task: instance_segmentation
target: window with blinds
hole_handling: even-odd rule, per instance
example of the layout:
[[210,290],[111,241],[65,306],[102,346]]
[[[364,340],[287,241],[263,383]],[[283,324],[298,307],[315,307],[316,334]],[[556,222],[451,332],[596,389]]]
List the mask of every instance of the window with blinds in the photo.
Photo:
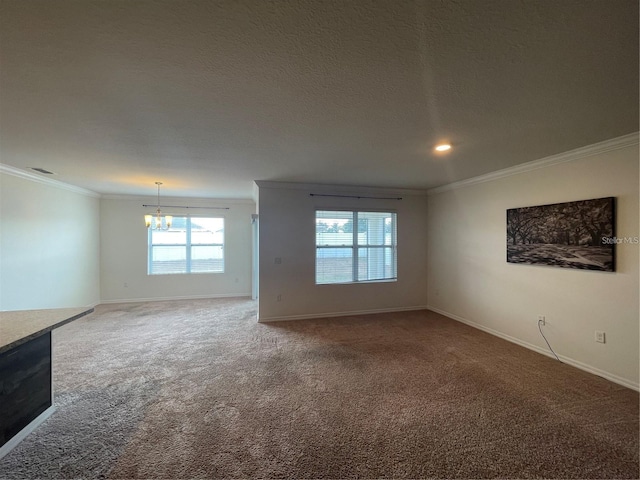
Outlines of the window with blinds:
[[167,230],[160,230],[148,229],[148,275],[169,274],[214,273],[224,273],[224,217],[174,217],[171,228]]
[[316,284],[347,283],[378,281],[395,281],[397,277],[397,214],[392,212],[378,212],[327,210],[317,210],[316,215]]

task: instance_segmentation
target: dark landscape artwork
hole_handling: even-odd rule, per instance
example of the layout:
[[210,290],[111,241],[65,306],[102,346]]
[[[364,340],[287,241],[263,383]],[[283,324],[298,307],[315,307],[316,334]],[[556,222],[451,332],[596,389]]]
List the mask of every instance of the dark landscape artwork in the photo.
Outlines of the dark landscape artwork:
[[604,198],[511,209],[507,209],[507,262],[553,266],[566,268],[605,271],[610,272],[615,271],[615,197]]

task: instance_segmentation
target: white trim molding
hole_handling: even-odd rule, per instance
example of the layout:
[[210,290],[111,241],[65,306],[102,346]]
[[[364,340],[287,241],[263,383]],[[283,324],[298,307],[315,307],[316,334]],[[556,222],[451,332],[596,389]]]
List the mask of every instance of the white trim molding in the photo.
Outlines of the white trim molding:
[[[546,356],[555,358],[548,350],[503,333],[470,320],[437,308],[432,306],[427,306],[429,310],[465,324],[469,326],[480,330]],[[610,381],[636,391],[640,391],[640,384],[581,362],[565,356],[558,354],[558,357],[562,362],[575,367],[579,369],[606,379]]]
[[[254,205],[255,203],[251,198],[216,198],[194,197],[168,196],[162,195],[162,203],[177,202],[185,203],[189,206],[201,208],[208,208],[215,209],[221,206],[240,205]],[[114,200],[135,201],[146,202],[155,205],[157,201],[157,197],[148,195],[122,194],[102,194],[101,198],[105,200]]]
[[102,301],[101,304],[137,303],[146,303],[163,301],[186,300],[212,299],[217,298],[244,298],[251,299],[251,293],[232,293],[230,294],[221,294],[199,295],[182,296],[139,298],[131,298],[107,300]]
[[100,194],[87,189],[82,188],[49,178],[14,167],[0,163],[0,173],[2,173],[13,176],[61,189],[69,191],[91,197],[100,198]]
[[388,313],[408,311],[428,310],[428,306],[419,305],[417,306],[387,308],[381,309],[365,310],[351,311],[310,314],[286,316],[261,318],[258,315],[258,323],[264,323],[286,321],[322,318],[347,317],[347,316],[366,315],[384,313]]
[[345,194],[365,194],[388,195],[408,195],[427,196],[427,190],[415,189],[365,186],[343,185],[336,185],[290,182],[255,180],[254,183],[259,188],[284,189],[303,190],[307,191],[312,190],[317,190],[322,193]]
[[427,190],[429,196],[460,188],[495,180],[547,167],[581,159],[591,156],[640,144],[640,132],[635,132],[630,134],[572,150],[496,171],[483,175],[445,185]]
[[39,426],[41,424],[53,414],[56,406],[52,405],[33,420],[2,446],[0,449],[0,459],[6,455]]

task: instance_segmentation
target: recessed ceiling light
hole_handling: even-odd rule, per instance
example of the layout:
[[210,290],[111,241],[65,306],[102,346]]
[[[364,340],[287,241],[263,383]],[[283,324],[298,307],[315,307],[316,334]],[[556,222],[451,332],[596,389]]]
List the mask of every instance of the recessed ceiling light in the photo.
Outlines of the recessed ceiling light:
[[451,149],[451,145],[449,144],[440,144],[435,147],[435,150],[439,152],[443,152],[447,151]]

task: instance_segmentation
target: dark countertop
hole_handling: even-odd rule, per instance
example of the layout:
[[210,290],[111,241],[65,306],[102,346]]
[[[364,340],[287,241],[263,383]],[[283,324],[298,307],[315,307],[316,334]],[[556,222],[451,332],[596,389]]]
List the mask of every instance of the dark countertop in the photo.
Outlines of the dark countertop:
[[46,309],[36,310],[4,311],[0,312],[0,354],[20,345],[32,339],[51,331],[56,328],[93,312],[94,308],[81,307],[77,308]]

